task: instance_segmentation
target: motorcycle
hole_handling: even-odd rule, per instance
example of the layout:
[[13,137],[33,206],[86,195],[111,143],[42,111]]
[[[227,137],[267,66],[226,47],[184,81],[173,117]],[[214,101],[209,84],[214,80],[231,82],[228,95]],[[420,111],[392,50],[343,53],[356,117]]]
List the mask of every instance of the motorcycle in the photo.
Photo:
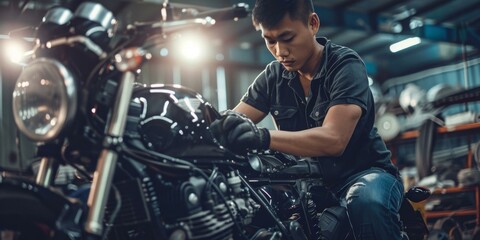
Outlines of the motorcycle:
[[[249,16],[248,5],[238,3],[232,7],[179,17],[181,10],[166,2],[162,11],[163,21],[129,24],[124,33],[127,37],[112,46],[111,42],[115,29],[115,18],[111,12],[98,3],[84,2],[74,12],[62,7],[50,9],[37,29],[36,42],[31,59],[18,78],[13,94],[13,112],[16,124],[21,133],[38,143],[36,155],[41,159],[38,172],[34,180],[4,175],[0,177],[0,229],[3,239],[270,239],[328,239],[329,234],[350,232],[343,227],[348,219],[338,219],[337,207],[321,208],[322,197],[316,197],[315,189],[321,188],[321,173],[310,159],[301,159],[275,152],[252,152],[242,156],[233,153],[219,143],[209,130],[210,124],[220,116],[219,112],[198,93],[182,86],[157,84],[149,86],[136,83],[140,66],[153,57],[148,52],[149,47],[165,45],[170,37],[183,30],[209,27],[217,22]],[[409,191],[403,205],[407,214],[402,214],[405,233],[412,239],[422,239],[427,230],[421,215],[411,207],[410,201],[420,201],[429,196],[420,187]],[[68,165],[76,170],[78,190],[73,194],[66,194],[53,186],[60,165]]]

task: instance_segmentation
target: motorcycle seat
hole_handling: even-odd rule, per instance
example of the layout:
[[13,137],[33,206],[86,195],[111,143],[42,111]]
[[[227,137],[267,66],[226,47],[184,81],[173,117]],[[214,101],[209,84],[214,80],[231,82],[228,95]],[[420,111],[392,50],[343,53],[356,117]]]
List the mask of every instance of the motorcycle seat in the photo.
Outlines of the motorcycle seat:
[[411,188],[405,193],[405,198],[413,202],[420,202],[430,197],[431,193],[432,192],[428,189],[423,187],[415,186]]

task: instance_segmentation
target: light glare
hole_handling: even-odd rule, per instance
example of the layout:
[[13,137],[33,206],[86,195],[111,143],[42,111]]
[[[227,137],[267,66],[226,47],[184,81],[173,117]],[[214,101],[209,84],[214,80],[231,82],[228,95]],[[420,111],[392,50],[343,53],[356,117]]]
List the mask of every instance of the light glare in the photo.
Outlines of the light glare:
[[21,44],[15,41],[9,41],[5,46],[4,50],[5,52],[6,57],[12,62],[15,63],[19,63],[23,58],[25,54],[25,50]]
[[180,52],[182,58],[192,61],[197,60],[205,56],[205,49],[207,45],[204,43],[206,42],[203,38],[203,37],[197,34],[198,35],[184,35],[182,39],[180,39],[182,40],[177,42],[177,48]]
[[163,58],[164,57],[168,56],[168,52],[169,53],[167,48],[163,48],[160,50],[160,54]]

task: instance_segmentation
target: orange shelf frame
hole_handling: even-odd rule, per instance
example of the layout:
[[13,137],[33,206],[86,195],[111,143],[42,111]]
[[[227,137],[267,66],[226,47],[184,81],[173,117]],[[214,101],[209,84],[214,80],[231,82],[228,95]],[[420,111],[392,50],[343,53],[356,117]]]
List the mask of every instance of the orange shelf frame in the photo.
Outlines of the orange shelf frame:
[[469,192],[475,192],[475,209],[461,210],[435,211],[425,211],[425,218],[434,218],[450,216],[461,216],[476,215],[476,222],[477,226],[480,226],[480,185],[475,186],[463,187],[441,188],[433,190],[432,194],[446,194],[450,193]]
[[475,188],[478,188],[474,186],[470,186],[468,187],[458,187],[442,188],[438,188],[433,190],[432,194],[444,194],[451,193],[468,192],[475,191]]
[[[475,129],[480,129],[480,122],[475,122],[477,123],[472,123],[464,124],[456,126],[448,127],[441,127],[437,128],[437,132],[440,133],[458,132],[463,131]],[[419,136],[419,131],[417,130],[410,130],[412,131],[407,131],[402,133],[396,138],[391,141],[402,140],[411,139],[415,138]]]
[[430,218],[437,218],[451,216],[464,216],[477,215],[478,211],[475,209],[470,209],[466,210],[458,210],[440,211],[433,211],[435,212],[430,211],[426,212],[425,215],[427,219]]

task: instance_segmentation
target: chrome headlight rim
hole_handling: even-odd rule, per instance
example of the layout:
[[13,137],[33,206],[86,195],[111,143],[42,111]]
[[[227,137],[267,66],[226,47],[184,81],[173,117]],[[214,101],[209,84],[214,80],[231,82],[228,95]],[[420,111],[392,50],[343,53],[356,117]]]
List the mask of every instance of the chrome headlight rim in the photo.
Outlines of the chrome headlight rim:
[[[70,70],[63,64],[57,60],[49,58],[38,58],[29,63],[24,69],[17,80],[16,87],[19,83],[19,81],[24,74],[32,74],[28,71],[30,67],[41,65],[39,66],[47,66],[52,67],[61,78],[56,80],[62,83],[62,91],[60,93],[62,101],[59,108],[58,121],[46,134],[38,134],[32,131],[27,127],[19,114],[19,107],[16,106],[15,95],[15,90],[14,93],[12,103],[13,114],[16,125],[20,131],[30,139],[37,142],[48,142],[57,138],[74,119],[77,108],[77,89],[74,76]],[[35,79],[32,75],[30,78]]]

